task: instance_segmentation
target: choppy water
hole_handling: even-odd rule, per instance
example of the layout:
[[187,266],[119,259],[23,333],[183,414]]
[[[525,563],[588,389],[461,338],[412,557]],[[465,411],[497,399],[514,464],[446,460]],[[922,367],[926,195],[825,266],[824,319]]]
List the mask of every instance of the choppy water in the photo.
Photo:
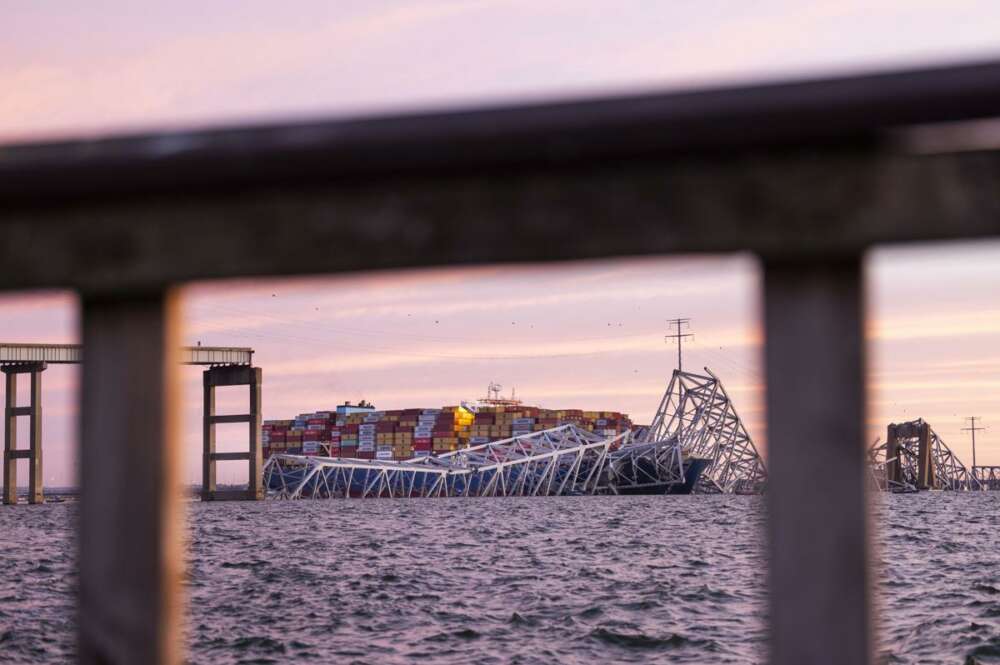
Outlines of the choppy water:
[[[678,496],[340,501],[190,504],[190,590],[193,600],[187,637],[191,660],[200,663],[279,662],[294,660],[347,663],[562,663],[629,662],[753,663],[764,661],[765,561],[761,537],[764,504],[759,498]],[[876,510],[880,559],[892,563],[892,576],[880,579],[882,657],[891,663],[1000,663],[1000,587],[998,510],[1000,493],[883,496]],[[73,658],[73,504],[36,507],[0,508],[0,662],[54,662]]]

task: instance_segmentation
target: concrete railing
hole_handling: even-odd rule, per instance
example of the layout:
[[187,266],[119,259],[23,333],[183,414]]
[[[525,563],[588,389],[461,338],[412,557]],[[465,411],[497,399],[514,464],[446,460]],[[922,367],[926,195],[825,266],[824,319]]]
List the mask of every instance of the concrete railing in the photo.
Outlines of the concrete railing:
[[875,243],[995,236],[1000,232],[1000,153],[970,150],[960,122],[1000,114],[1000,62],[882,75],[424,115],[0,147],[0,289],[70,287],[81,294],[83,346],[79,610],[80,656],[84,662],[176,663],[182,659],[181,506],[178,478],[176,284],[198,279],[688,252],[755,252],[762,261],[769,454],[770,661],[779,664],[872,662],[873,627],[864,482],[864,252]]

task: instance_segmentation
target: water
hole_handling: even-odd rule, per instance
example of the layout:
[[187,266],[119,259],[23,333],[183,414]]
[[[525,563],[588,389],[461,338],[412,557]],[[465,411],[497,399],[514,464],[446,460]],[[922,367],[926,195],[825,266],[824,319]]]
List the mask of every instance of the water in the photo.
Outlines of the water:
[[[755,497],[690,497],[678,496],[338,501],[189,504],[189,590],[193,599],[186,638],[191,660],[198,663],[283,662],[294,660],[347,663],[578,663],[604,662],[755,663],[765,660],[765,562],[762,539],[763,501]],[[880,580],[882,659],[894,663],[1000,663],[1000,571],[998,563],[1000,494],[926,494],[877,497],[878,555],[893,572]],[[73,504],[0,509],[0,531],[4,540],[0,585],[0,662],[70,661],[73,649]]]

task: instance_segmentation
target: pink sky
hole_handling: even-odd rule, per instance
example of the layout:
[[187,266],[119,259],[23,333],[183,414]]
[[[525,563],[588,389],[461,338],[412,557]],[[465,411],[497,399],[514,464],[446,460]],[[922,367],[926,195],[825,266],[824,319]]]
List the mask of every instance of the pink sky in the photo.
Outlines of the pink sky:
[[[0,140],[11,141],[248,121],[331,116],[498,102],[872,69],[895,65],[994,57],[1000,54],[1000,10],[995,3],[970,1],[851,2],[847,0],[678,3],[514,0],[298,2],[293,8],[261,0],[205,3],[184,0],[139,8],[133,2],[96,1],[66,4],[19,3],[5,7],[0,28]],[[696,337],[685,356],[688,367],[709,366],[720,375],[753,433],[763,444],[756,265],[751,257],[716,258],[597,262],[572,265],[369,274],[346,278],[191,286],[185,311],[188,343],[254,346],[265,373],[264,416],[283,417],[364,396],[384,408],[451,403],[480,396],[491,379],[515,388],[526,401],[544,406],[619,409],[647,421],[657,404],[676,355],[663,341],[667,317],[691,316]],[[982,244],[876,252],[871,258],[871,439],[883,432],[886,421],[924,417],[967,462],[971,462],[961,418],[978,414],[1000,430],[1000,415],[992,403],[1000,367],[999,244]],[[71,483],[74,474],[77,368],[54,367],[45,373],[45,476],[48,483]],[[68,294],[14,294],[0,297],[4,341],[76,341],[76,301]],[[198,479],[200,387],[197,369],[187,368],[185,375],[186,479]],[[1000,432],[983,435],[979,461],[1000,463]]]
[[849,0],[787,0],[671,2],[580,0],[422,0],[416,3],[385,0],[298,1],[293,6],[262,0],[134,4],[118,0],[96,0],[84,3],[6,3],[0,23],[0,140],[129,129],[199,125],[237,120],[321,116],[622,90],[650,89],[717,81],[862,70],[874,67],[995,56],[1000,44],[1000,7],[987,0],[915,0],[888,2]]

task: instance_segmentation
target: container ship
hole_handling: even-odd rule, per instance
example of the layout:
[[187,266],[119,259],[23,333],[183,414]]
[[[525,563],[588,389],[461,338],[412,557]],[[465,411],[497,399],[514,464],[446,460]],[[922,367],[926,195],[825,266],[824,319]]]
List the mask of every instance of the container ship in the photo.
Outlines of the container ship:
[[497,387],[491,385],[491,396],[473,403],[435,408],[379,410],[369,403],[343,404],[334,410],[300,414],[296,419],[265,421],[263,436],[266,457],[265,478],[269,490],[281,498],[483,496],[596,494],[685,494],[693,492],[709,461],[684,455],[678,441],[649,442],[637,440],[631,419],[623,412],[550,409],[525,405],[513,398],[499,398]]

